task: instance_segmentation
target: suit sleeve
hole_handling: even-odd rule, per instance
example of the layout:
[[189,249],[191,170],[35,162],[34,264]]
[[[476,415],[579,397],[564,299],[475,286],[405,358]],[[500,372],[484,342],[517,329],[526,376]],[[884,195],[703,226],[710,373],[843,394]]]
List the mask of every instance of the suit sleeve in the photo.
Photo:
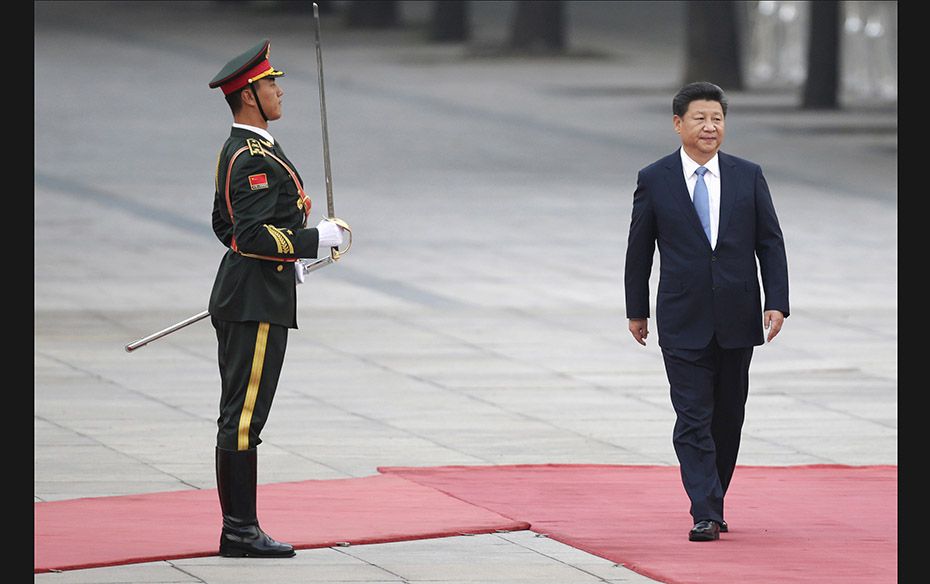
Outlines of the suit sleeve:
[[625,263],[625,293],[627,318],[646,318],[650,317],[649,283],[655,248],[657,231],[650,190],[640,171],[637,180],[637,187],[634,193],[632,212]]
[[789,314],[788,285],[788,271],[784,240],[769,189],[761,169],[757,166],[755,179],[756,237],[755,252],[759,262],[764,294],[764,310],[777,310],[783,313],[786,318]]
[[276,180],[268,159],[260,155],[243,155],[236,160],[229,180],[230,198],[234,216],[233,234],[239,252],[281,258],[316,258],[318,253],[319,233],[316,228],[295,228],[291,225],[274,225],[277,203],[286,185]]

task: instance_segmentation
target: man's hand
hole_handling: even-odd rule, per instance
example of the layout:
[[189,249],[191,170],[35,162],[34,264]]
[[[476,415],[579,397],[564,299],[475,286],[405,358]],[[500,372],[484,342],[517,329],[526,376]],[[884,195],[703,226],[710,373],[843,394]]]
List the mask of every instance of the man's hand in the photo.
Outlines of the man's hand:
[[338,247],[343,244],[344,232],[343,228],[339,226],[334,222],[327,219],[322,219],[316,227],[319,232],[319,247],[325,248],[334,247]]
[[629,319],[629,329],[635,340],[640,344],[644,346],[646,345],[645,339],[648,337],[648,319],[640,319]]
[[763,322],[765,329],[769,331],[767,338],[767,342],[771,342],[780,331],[783,325],[785,319],[783,313],[777,310],[769,310],[764,312]]

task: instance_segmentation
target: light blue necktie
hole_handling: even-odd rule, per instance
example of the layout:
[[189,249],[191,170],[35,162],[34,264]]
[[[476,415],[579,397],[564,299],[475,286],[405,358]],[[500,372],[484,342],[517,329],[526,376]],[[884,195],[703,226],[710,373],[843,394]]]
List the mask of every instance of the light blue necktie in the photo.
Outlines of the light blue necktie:
[[703,177],[709,170],[705,167],[701,166],[694,172],[698,175],[694,190],[694,198],[693,203],[704,230],[709,242],[711,241],[710,210],[709,207],[709,196],[708,189]]

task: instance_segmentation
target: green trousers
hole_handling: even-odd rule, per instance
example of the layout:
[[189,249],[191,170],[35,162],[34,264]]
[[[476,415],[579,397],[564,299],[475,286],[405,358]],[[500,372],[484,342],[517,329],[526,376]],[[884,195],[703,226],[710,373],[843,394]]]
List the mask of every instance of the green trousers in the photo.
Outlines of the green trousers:
[[222,391],[219,406],[218,428],[216,446],[228,450],[247,450],[261,443],[260,434],[267,420],[272,404],[285,354],[287,341],[288,327],[267,323],[226,321],[211,317],[218,341],[218,359]]

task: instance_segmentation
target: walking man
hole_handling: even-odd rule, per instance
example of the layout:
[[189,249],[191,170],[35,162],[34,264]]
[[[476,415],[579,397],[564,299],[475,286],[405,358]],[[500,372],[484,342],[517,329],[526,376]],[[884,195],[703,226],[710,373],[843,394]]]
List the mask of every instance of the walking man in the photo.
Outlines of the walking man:
[[[767,183],[758,164],[721,152],[728,101],[722,89],[710,82],[695,82],[682,87],[672,100],[673,124],[682,147],[639,171],[634,198],[625,265],[625,294],[629,330],[636,341],[644,346],[649,333],[650,299],[649,282],[656,245],[659,251],[660,265],[656,305],[656,324],[676,418],[673,441],[693,521],[689,541],[712,541],[729,529],[724,516],[724,498],[735,469],[749,385],[749,367],[754,347],[775,338],[789,314],[787,262],[783,237]],[[761,273],[762,304],[757,268]]]

